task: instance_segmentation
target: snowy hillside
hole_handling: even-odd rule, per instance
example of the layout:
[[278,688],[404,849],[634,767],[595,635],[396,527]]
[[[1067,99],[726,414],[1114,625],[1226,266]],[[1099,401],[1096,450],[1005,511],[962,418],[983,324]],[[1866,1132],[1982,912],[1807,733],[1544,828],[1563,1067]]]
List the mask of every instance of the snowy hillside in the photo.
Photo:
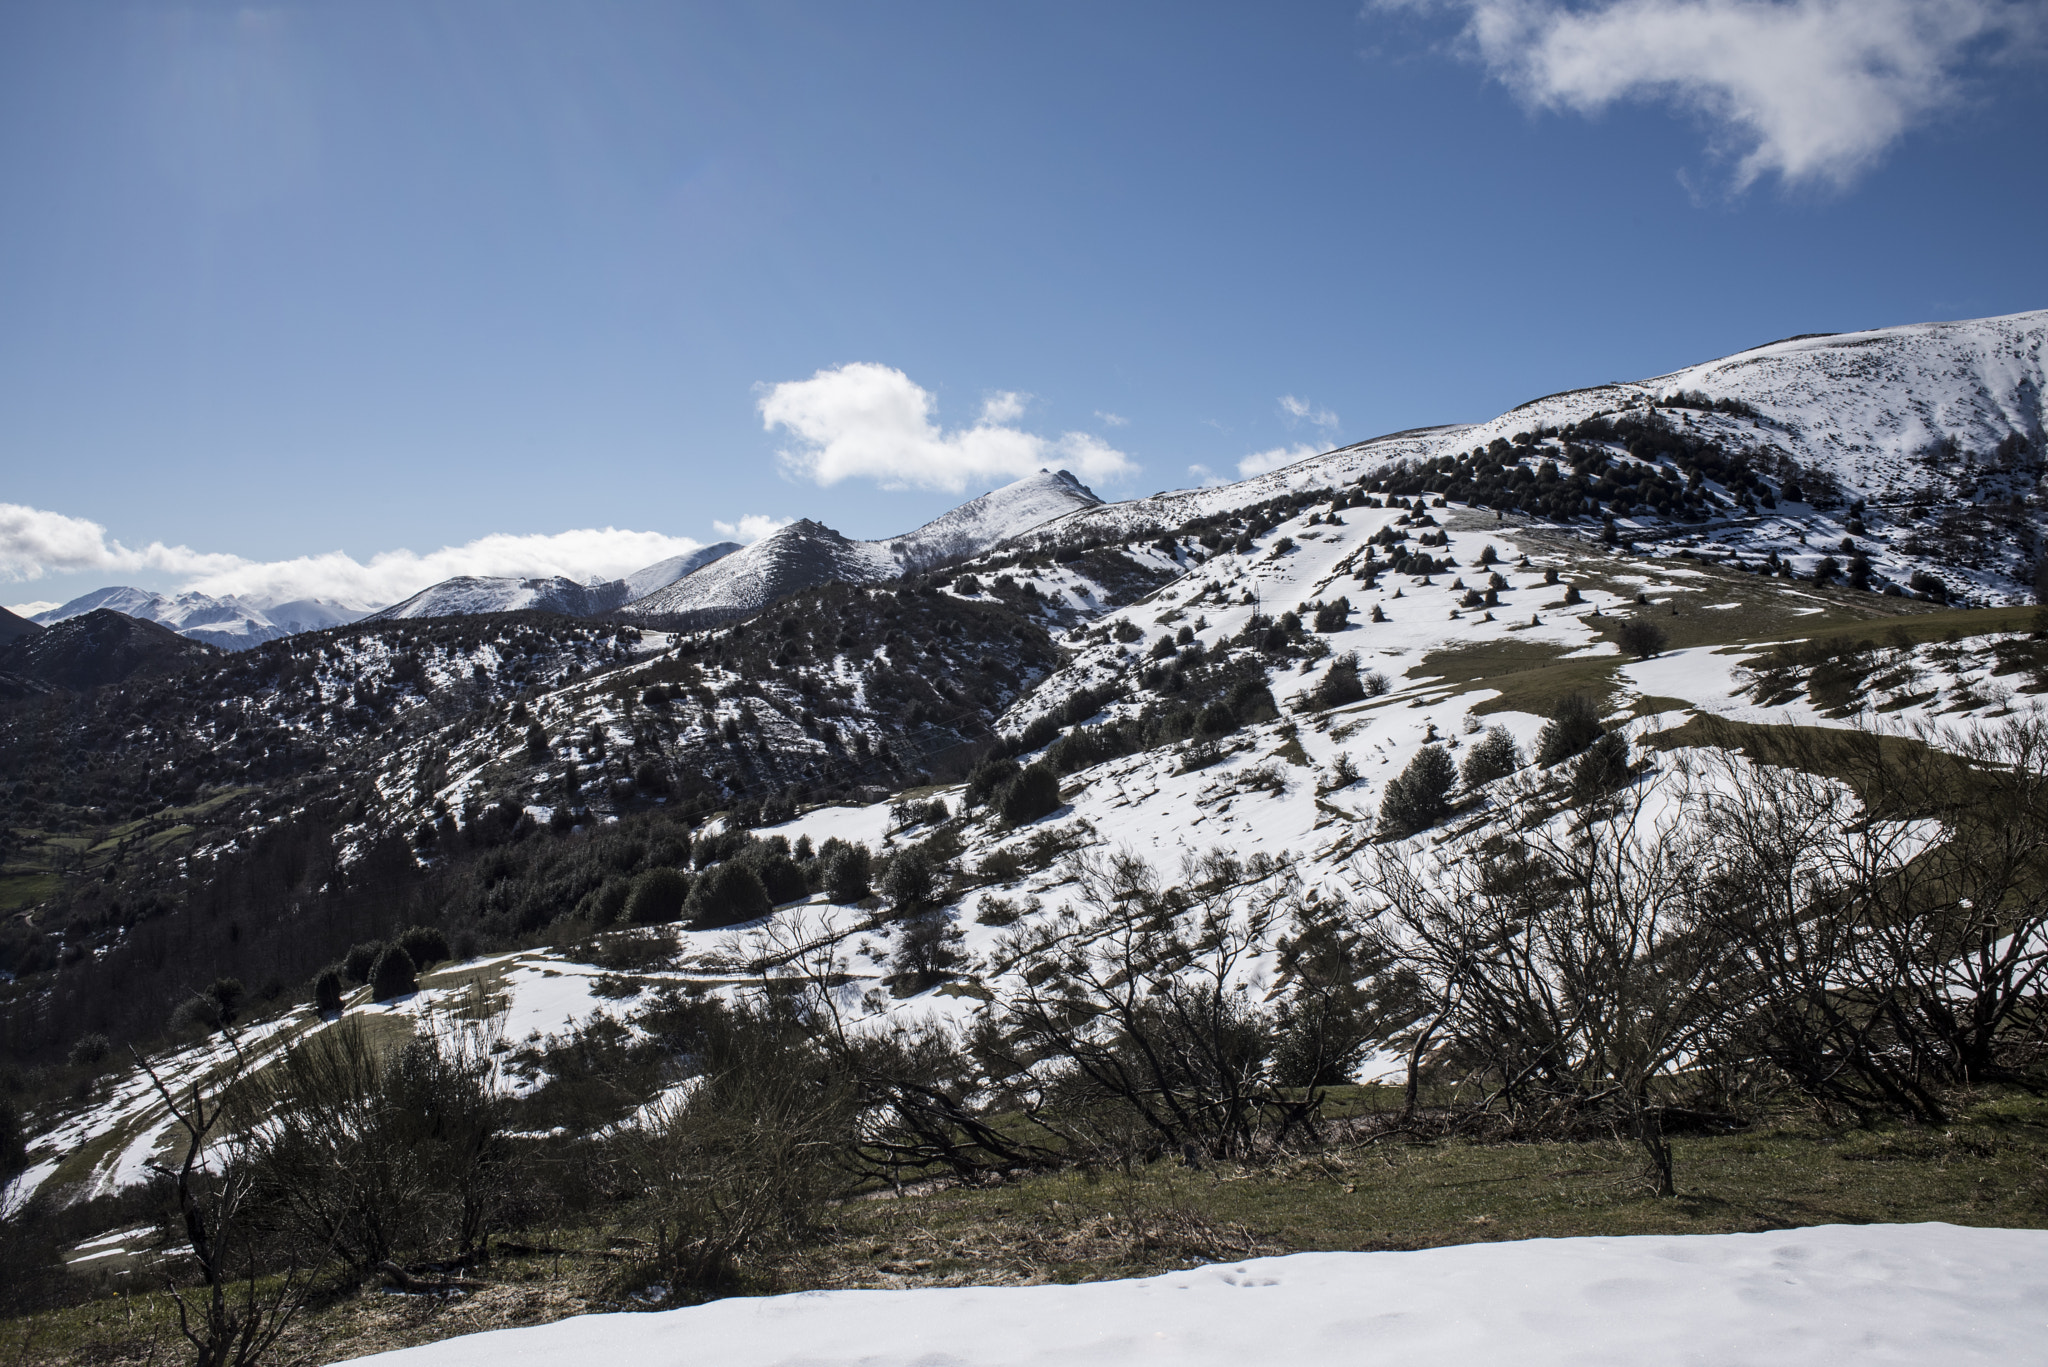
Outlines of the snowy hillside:
[[740,543],[727,541],[705,546],[686,554],[662,560],[625,576],[622,581],[625,591],[624,601],[629,602],[639,599],[668,586],[711,563],[742,549]]
[[[177,1257],[125,1215],[178,1126],[124,1044],[179,1078],[220,1071],[207,1001],[264,1067],[290,1044],[473,1030],[511,1140],[569,1172],[727,1103],[712,1027],[764,1001],[799,1004],[789,1047],[860,1091],[835,1154],[868,1184],[741,1255],[751,1284],[833,1291],[449,1341],[395,1356],[405,1367],[688,1351],[741,1360],[1262,1360],[1280,1340],[1314,1360],[2010,1360],[2048,1267],[2041,1236],[1882,1221],[2036,1224],[2041,1056],[2026,995],[2048,965],[2036,872],[2048,855],[2048,620],[2033,605],[2043,526],[2045,313],[1780,342],[1657,378],[1548,396],[1484,423],[1397,432],[1236,484],[1105,505],[1068,473],[1041,471],[889,541],[854,541],[813,520],[611,580],[451,579],[363,622],[225,657],[125,611],[216,627],[249,605],[108,589],[101,609],[0,649],[0,788],[1,1026],[43,1073],[18,1108],[17,1178],[0,1205],[48,1221],[104,1200],[108,1234],[65,1225],[66,1257]],[[604,1195],[588,1283],[521,1225],[502,1264],[461,1263],[466,1312],[527,1291],[521,1246],[553,1258],[550,1308],[469,1328],[692,1297],[701,1272],[665,1260],[667,1208]],[[1843,934],[1809,983],[1785,981],[1749,903],[1767,855],[1824,893],[1784,925],[1860,927],[1904,867],[1937,891],[1928,940],[1860,961],[1868,936]],[[1802,991],[1837,1003],[1848,980],[1922,1043],[1903,1090],[1864,1029],[1807,1041]],[[1169,1074],[1123,1090],[1093,1063],[1228,1001],[1231,1044],[1204,1025]],[[1536,987],[1599,978],[1661,985],[1495,1029],[1496,968]],[[1415,1254],[1258,1255],[1569,1235],[1769,1227],[1805,1219],[1879,1223],[1785,1234],[1507,1243]],[[2012,999],[1983,1065],[1939,1032]],[[429,1229],[392,1279],[442,1277],[451,1244]],[[431,931],[416,981],[379,977],[414,931]],[[1861,1182],[1863,1160],[1913,1166],[1913,1183]],[[1739,819],[1781,806],[1788,851]],[[1670,1029],[1629,1013],[1635,1000],[1673,1002]],[[1035,1284],[1170,1270],[1152,1281]],[[1209,1098],[1168,1116],[1147,1097]]]
[[296,633],[339,625],[359,619],[363,614],[337,604],[313,599],[301,599],[269,606],[236,597],[216,598],[195,591],[169,596],[127,586],[114,586],[92,591],[31,619],[45,626],[103,608],[169,627],[182,635],[230,650],[240,650]]
[[901,570],[893,557],[877,543],[853,541],[817,521],[803,519],[783,527],[745,549],[723,557],[663,589],[627,605],[622,612],[629,617],[672,619],[684,625],[708,625],[742,616],[797,591],[829,582],[862,583],[894,578]]
[[982,553],[1017,535],[1080,510],[1101,505],[1102,500],[1068,471],[1042,471],[980,496],[913,531],[881,543],[909,570],[943,561]]
[[619,580],[588,585],[560,576],[533,578],[462,576],[436,584],[367,618],[371,621],[396,621],[533,610],[573,616],[591,616],[608,611],[624,603],[624,586]]
[[[1952,593],[1985,603],[2029,600],[2041,520],[2036,509],[2048,420],[2048,310],[1981,320],[1927,324],[1778,342],[1648,380],[1578,389],[1531,401],[1484,423],[1416,429],[1357,443],[1230,486],[1178,491],[1077,512],[1038,529],[1036,539],[1138,535],[1285,493],[1438,466],[1420,485],[1446,493],[1458,482],[1450,464],[1477,455],[1520,465],[1536,476],[1546,461],[1561,470],[1588,451],[1614,461],[1612,479],[1624,470],[1685,481],[1688,473],[1660,450],[1681,445],[1706,450],[1743,470],[1746,486],[1706,479],[1698,516],[1676,516],[1645,504],[1579,508],[1576,521],[1597,533],[1602,512],[1651,550],[1787,557],[1806,573],[1845,537],[1872,539],[1861,547],[1888,576],[1903,584],[1915,568],[1945,581]],[[1510,500],[1493,505],[1557,520],[1534,506]]]
[[725,542],[657,562],[618,580],[583,583],[564,577],[461,576],[435,584],[369,617],[370,621],[395,621],[522,611],[540,611],[578,617],[599,616],[661,589],[740,549],[737,543]]

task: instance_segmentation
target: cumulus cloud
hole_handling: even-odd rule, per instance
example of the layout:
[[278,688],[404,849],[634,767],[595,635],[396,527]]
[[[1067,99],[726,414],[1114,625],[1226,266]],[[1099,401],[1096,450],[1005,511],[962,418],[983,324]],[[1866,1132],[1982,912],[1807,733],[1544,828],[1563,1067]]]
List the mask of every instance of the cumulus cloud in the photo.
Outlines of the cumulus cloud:
[[1188,473],[1197,478],[1201,487],[1207,488],[1225,486],[1232,481],[1214,473],[1207,465],[1197,463],[1188,466]]
[[1272,472],[1294,463],[1322,453],[1322,448],[1307,444],[1297,444],[1291,447],[1275,448],[1252,454],[1239,461],[1237,467],[1240,477],[1247,478]]
[[1339,417],[1331,410],[1317,407],[1308,401],[1290,394],[1282,396],[1278,402],[1290,425],[1304,421],[1314,426],[1334,430],[1339,424]]
[[22,617],[31,617],[62,605],[57,600],[36,600],[20,603],[7,605],[8,610]]
[[1958,69],[1974,45],[2031,29],[2039,15],[2010,0],[1613,0],[1569,5],[1558,0],[1452,0],[1470,16],[1465,35],[1471,50],[1502,81],[1537,108],[1592,114],[1623,100],[1662,100],[1702,114],[1716,127],[1715,150],[1733,158],[1738,189],[1774,172],[1788,183],[1848,184],[1918,121],[1956,97]]
[[981,420],[984,425],[999,425],[1011,423],[1022,417],[1031,396],[1012,391],[997,391],[985,399],[982,409]]
[[[1069,432],[1052,439],[1005,424],[1006,406],[991,400],[977,426],[947,431],[935,424],[936,399],[897,369],[874,363],[854,363],[763,388],[758,403],[766,430],[786,429],[798,443],[780,453],[786,470],[827,486],[852,478],[872,478],[891,490],[912,487],[961,492],[971,483],[1019,478],[1043,468],[1067,467],[1089,482],[1127,480],[1137,472],[1135,462],[1089,433]],[[1006,394],[996,397],[1022,405],[1021,396]]]
[[228,570],[243,562],[236,556],[198,553],[185,546],[167,546],[158,541],[136,549],[108,539],[104,527],[88,520],[23,505],[0,503],[0,574],[13,581],[34,580],[47,574],[95,571],[164,572],[175,574],[203,574]]
[[749,544],[758,541],[782,527],[796,520],[788,517],[775,518],[763,515],[744,515],[735,522],[714,520],[712,525],[720,535],[730,540],[736,540]]
[[585,582],[620,577],[646,565],[699,548],[697,540],[609,527],[530,535],[498,534],[424,553],[401,549],[375,554],[365,563],[342,551],[268,562],[156,543],[136,550],[108,537],[104,527],[88,520],[18,505],[0,504],[0,575],[21,582],[51,574],[100,573],[110,577],[147,573],[178,575],[182,589],[271,603],[316,596],[361,608],[395,602],[441,580],[459,576],[562,576]]

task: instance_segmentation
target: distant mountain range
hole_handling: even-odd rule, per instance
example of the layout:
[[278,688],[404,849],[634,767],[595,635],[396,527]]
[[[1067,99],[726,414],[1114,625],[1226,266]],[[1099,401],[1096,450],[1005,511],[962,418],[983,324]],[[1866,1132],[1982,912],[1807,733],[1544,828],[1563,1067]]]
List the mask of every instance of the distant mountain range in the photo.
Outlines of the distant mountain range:
[[590,618],[619,610],[630,616],[709,626],[745,614],[779,598],[826,581],[869,582],[980,553],[1013,536],[1103,502],[1068,471],[1042,471],[969,501],[909,533],[883,541],[854,541],[811,519],[792,523],[749,547],[725,541],[646,566],[620,579],[582,583],[565,577],[462,576],[436,583],[400,602],[366,614],[315,598],[271,605],[234,597],[217,598],[195,592],[169,596],[122,585],[96,590],[30,619],[45,626],[103,608],[163,625],[185,636],[235,651],[285,636],[361,620],[395,621],[527,610]]
[[93,591],[28,619],[45,627],[99,610],[111,610],[132,618],[157,623],[187,637],[230,650],[239,650],[296,633],[345,624],[360,619],[364,614],[335,603],[314,599],[302,599],[268,605],[233,596],[216,598],[196,591],[170,596],[128,586],[113,586]]
[[[1884,583],[1943,581],[1942,593],[1996,602],[2033,583],[2038,556],[2018,510],[2041,495],[2046,311],[1988,319],[1790,338],[1647,380],[1593,386],[1536,399],[1486,422],[1414,429],[1354,444],[1239,483],[1107,504],[1067,471],[1041,471],[965,503],[911,532],[881,541],[856,541],[813,519],[791,523],[745,549],[728,541],[648,566],[622,579],[583,584],[563,577],[463,577],[440,582],[371,616],[381,621],[529,610],[592,618],[611,613],[672,627],[702,628],[747,615],[786,595],[827,582],[874,582],[976,556],[1016,539],[1117,538],[1247,506],[1313,484],[1344,484],[1390,472],[1456,499],[1572,523],[1592,515],[1625,522],[1619,535],[1717,545],[1726,553],[1811,560],[1805,512],[1840,509],[1850,538],[1882,521],[1889,533],[1855,545]],[[363,616],[315,598],[281,605],[117,587],[99,590],[32,619],[44,625],[108,608],[232,650]],[[1667,485],[1659,460],[1694,449],[1720,452],[1707,484]],[[1636,466],[1616,467],[1592,482],[1572,471],[1599,440],[1616,441]],[[1529,469],[1495,488],[1517,461]]]
[[952,560],[979,555],[1012,538],[1082,510],[1100,506],[1103,501],[1067,471],[1041,471],[971,500],[909,533],[883,541],[855,541],[809,518],[792,523],[743,550],[621,608],[622,614],[694,629],[742,617],[790,594],[827,582],[877,582]]
[[542,611],[581,617],[601,615],[657,591],[741,549],[739,543],[723,542],[655,563],[618,580],[582,583],[560,576],[530,578],[463,576],[437,583],[403,601],[371,614],[367,621],[420,619],[514,611]]

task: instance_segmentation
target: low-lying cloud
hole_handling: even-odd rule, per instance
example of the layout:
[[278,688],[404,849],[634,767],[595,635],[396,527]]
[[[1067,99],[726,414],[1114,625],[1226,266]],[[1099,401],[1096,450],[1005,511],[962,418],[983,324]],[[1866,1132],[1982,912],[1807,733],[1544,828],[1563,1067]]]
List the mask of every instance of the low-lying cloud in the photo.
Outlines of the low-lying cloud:
[[796,520],[788,517],[778,518],[761,515],[744,515],[735,522],[714,520],[712,524],[715,531],[725,538],[751,545]]
[[[136,549],[108,537],[104,527],[89,520],[22,505],[0,504],[0,576],[19,582],[66,574],[102,574],[113,580],[128,576],[167,575],[180,579],[180,589],[271,603],[316,596],[360,609],[398,601],[436,582],[459,576],[562,576],[583,582],[616,578],[665,558],[688,553],[704,544],[691,538],[608,527],[529,535],[497,534],[423,553],[403,549],[381,552],[362,562],[342,551],[268,562],[154,542]],[[742,528],[758,519],[742,518]]]
[[1241,478],[1249,478],[1271,472],[1305,459],[1323,454],[1323,448],[1308,444],[1297,444],[1290,447],[1274,448],[1249,455],[1238,462],[1237,469]]
[[[1499,79],[1535,107],[1593,114],[1625,100],[1658,100],[1701,114],[1714,126],[1713,150],[1732,159],[1737,189],[1773,172],[1789,183],[1847,185],[1917,123],[1957,97],[1959,70],[1978,47],[2015,38],[2040,24],[2039,9],[2007,0],[1613,0],[1574,5],[1559,0],[1450,0],[1469,15],[1465,35],[1470,51]],[[1385,8],[1415,7],[1418,0],[1380,0]]]
[[1003,391],[986,400],[976,426],[948,431],[935,423],[936,398],[897,369],[874,363],[853,363],[762,388],[758,404],[766,430],[786,430],[796,443],[779,454],[786,471],[828,487],[850,478],[871,478],[887,489],[916,488],[961,492],[970,485],[1023,477],[1043,468],[1068,468],[1088,482],[1121,483],[1138,473],[1131,458],[1091,434],[1071,431],[1051,438],[1008,425],[1022,415],[1026,396]]

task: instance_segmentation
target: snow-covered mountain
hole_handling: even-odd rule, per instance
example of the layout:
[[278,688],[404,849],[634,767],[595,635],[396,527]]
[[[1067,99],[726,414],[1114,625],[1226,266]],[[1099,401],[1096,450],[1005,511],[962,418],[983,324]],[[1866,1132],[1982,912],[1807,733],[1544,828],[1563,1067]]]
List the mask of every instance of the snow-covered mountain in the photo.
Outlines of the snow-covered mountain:
[[361,618],[363,613],[326,600],[302,599],[271,605],[233,596],[218,598],[194,591],[172,596],[128,586],[109,586],[81,596],[29,619],[45,626],[103,609],[168,627],[181,635],[229,650],[240,650],[296,633],[344,624]]
[[634,598],[622,611],[633,616],[681,619],[691,625],[708,625],[750,613],[784,596],[824,582],[869,582],[888,579],[946,560],[973,556],[1048,522],[1102,504],[1102,500],[1067,471],[1042,471],[977,497],[910,532],[881,541],[856,541],[810,519],[798,521],[653,593]]
[[600,615],[654,592],[740,549],[738,543],[724,542],[657,562],[618,580],[594,580],[585,584],[565,577],[459,576],[433,585],[372,615],[368,620],[385,621],[533,610],[583,617]]
[[686,554],[665,559],[643,568],[624,577],[625,601],[630,602],[647,596],[742,548],[741,543],[726,541],[702,547]]
[[1042,471],[980,496],[914,530],[880,543],[907,569],[918,569],[947,559],[980,554],[1010,538],[1077,511],[1101,505],[1103,501],[1069,471]]
[[622,581],[603,581],[588,585],[560,576],[528,578],[489,576],[461,576],[440,582],[369,617],[370,622],[533,610],[573,616],[588,616],[609,611],[626,601]]
[[631,617],[671,619],[684,627],[706,626],[745,615],[791,593],[826,582],[869,582],[897,577],[903,567],[882,543],[854,541],[814,520],[803,519],[783,527],[749,547],[722,558],[671,585],[622,608]]
[[[1631,438],[1579,431],[1595,419],[1654,423],[1679,440],[1703,443],[1740,460],[1756,477],[1749,491],[1707,481],[1705,518],[1673,519],[1643,507],[1613,508],[1622,535],[1697,553],[1784,557],[1806,572],[1847,534],[1881,571],[1903,582],[1916,567],[1948,581],[1953,590],[1985,602],[2029,596],[2041,527],[2043,457],[2048,454],[2048,309],[2001,317],[1786,339],[1654,378],[1567,391],[1528,402],[1485,422],[1413,429],[1353,444],[1233,485],[1178,491],[1076,511],[1033,530],[1030,539],[1124,536],[1227,513],[1297,489],[1338,485],[1487,452],[1540,478],[1544,463],[1563,469],[1574,446],[1601,452],[1632,473],[1674,472],[1655,446],[1642,458],[1630,453]],[[1456,482],[1448,472],[1430,487]]]

